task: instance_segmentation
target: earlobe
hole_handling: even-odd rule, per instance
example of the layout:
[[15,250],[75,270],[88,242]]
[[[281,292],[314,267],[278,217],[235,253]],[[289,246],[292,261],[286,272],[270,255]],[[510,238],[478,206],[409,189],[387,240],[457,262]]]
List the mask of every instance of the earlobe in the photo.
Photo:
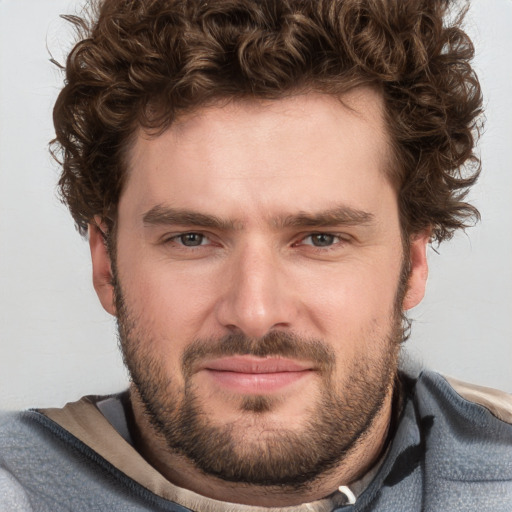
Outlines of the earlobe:
[[89,225],[88,230],[93,272],[93,284],[100,301],[104,309],[109,313],[115,316],[116,312],[114,298],[114,292],[112,282],[112,275],[111,262],[105,238],[106,226],[101,222],[99,218],[95,218]]
[[430,239],[430,229],[426,231],[416,234],[411,241],[410,246],[410,271],[406,293],[403,302],[403,309],[408,310],[418,305],[424,297],[428,275],[428,266],[426,250]]

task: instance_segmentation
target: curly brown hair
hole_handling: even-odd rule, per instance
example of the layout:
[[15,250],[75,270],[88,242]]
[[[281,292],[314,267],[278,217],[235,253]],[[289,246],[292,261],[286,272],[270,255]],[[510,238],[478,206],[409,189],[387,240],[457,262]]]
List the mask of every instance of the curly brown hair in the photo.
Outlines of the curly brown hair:
[[51,148],[64,168],[59,182],[60,192],[82,234],[96,214],[113,227],[125,173],[123,158],[134,133],[140,126],[161,133],[181,113],[224,98],[254,99],[276,99],[299,92],[314,91],[338,95],[354,87],[367,84],[378,88],[383,94],[387,124],[393,147],[393,164],[389,174],[399,193],[402,230],[409,235],[431,227],[433,240],[440,242],[479,218],[478,210],[463,200],[480,173],[480,162],[473,150],[479,132],[482,100],[479,82],[470,64],[475,49],[461,26],[465,11],[453,13],[447,0],[105,0],[97,4],[90,22],[76,16],[65,17],[81,29],[82,38],[67,57],[65,85],[56,102],[54,116],[56,135]]

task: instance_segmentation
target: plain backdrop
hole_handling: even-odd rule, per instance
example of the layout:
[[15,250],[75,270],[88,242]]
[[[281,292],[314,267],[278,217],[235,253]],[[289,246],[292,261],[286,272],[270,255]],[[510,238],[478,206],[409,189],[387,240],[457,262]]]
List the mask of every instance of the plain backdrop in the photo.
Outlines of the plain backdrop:
[[[61,405],[82,395],[117,391],[127,386],[127,378],[118,352],[114,322],[101,308],[92,287],[88,245],[76,232],[71,218],[56,196],[57,168],[49,156],[47,144],[52,137],[51,109],[64,77],[49,61],[49,53],[62,62],[71,45],[71,30],[58,14],[76,12],[78,3],[70,0],[0,0],[0,408]],[[512,0],[475,0],[467,19],[467,28],[476,46],[475,64],[484,89],[487,121],[485,132],[479,146],[483,163],[483,175],[470,197],[483,214],[481,224],[438,248],[439,253],[429,250],[430,274],[426,299],[410,315],[414,318],[413,333],[407,345],[409,354],[424,365],[468,381],[512,391],[512,71]]]

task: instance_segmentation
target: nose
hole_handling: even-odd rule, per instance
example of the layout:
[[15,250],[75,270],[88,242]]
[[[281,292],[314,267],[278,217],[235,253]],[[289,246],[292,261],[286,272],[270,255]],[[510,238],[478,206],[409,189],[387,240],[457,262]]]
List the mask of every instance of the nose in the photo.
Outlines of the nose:
[[224,328],[232,332],[240,332],[251,338],[260,338],[272,330],[290,328],[295,318],[296,312],[291,285],[287,277],[284,262],[280,261],[280,256],[273,253],[272,249],[261,244],[255,244],[240,251],[230,260],[228,269],[225,276],[223,290],[216,308],[217,318]]

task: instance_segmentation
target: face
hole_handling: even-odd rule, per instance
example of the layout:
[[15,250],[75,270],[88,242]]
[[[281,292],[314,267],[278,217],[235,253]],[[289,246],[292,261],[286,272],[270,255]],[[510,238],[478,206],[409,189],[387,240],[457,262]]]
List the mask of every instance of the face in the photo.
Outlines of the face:
[[152,138],[141,132],[129,152],[128,178],[119,203],[113,283],[108,254],[98,236],[91,236],[96,289],[105,308],[118,317],[121,345],[136,391],[156,433],[165,437],[168,449],[187,458],[201,470],[224,479],[259,484],[298,485],[337,465],[364,436],[390,398],[397,367],[401,309],[414,306],[421,298],[426,277],[425,236],[413,239],[408,254],[403,252],[396,193],[385,175],[389,154],[380,96],[370,89],[358,89],[340,99],[313,93],[274,101],[229,103],[200,110],[181,118],[164,133]]

